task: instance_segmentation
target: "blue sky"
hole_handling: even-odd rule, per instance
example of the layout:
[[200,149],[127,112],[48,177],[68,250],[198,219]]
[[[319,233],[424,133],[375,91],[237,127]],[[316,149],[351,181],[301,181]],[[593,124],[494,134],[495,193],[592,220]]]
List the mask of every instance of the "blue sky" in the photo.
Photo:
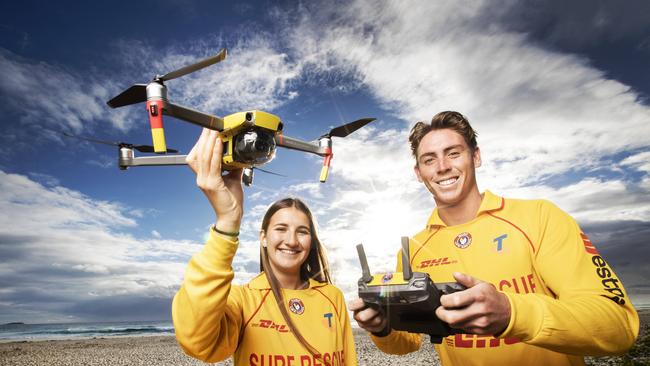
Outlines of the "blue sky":
[[[359,274],[355,245],[363,241],[373,271],[391,270],[400,236],[413,234],[421,228],[434,205],[429,193],[415,179],[406,140],[411,125],[444,110],[457,110],[467,115],[478,133],[484,163],[477,173],[480,189],[518,198],[547,198],[573,215],[624,281],[636,305],[650,304],[650,252],[646,239],[650,231],[650,37],[650,5],[639,0],[616,4],[598,1],[528,3],[512,1],[316,2],[170,2],[17,2],[0,4],[0,320],[39,322],[169,319],[170,300],[180,283],[187,260],[200,249],[214,215],[186,167],[117,169],[117,149],[73,140],[48,131],[48,127],[106,140],[146,144],[152,143],[143,104],[112,110],[104,103],[124,89],[213,54],[226,46],[230,56],[220,64],[167,83],[171,101],[222,116],[246,109],[262,109],[282,117],[287,135],[310,140],[338,125],[367,116],[378,120],[347,138],[334,140],[334,156],[329,183],[319,184],[320,158],[282,149],[266,168],[289,176],[282,178],[257,172],[253,186],[245,189],[246,211],[240,247],[234,265],[237,283],[244,283],[258,271],[258,226],[267,205],[288,194],[304,198],[315,212],[333,269],[335,282],[351,300]],[[201,130],[195,126],[167,117],[165,127],[168,145],[187,154]]]

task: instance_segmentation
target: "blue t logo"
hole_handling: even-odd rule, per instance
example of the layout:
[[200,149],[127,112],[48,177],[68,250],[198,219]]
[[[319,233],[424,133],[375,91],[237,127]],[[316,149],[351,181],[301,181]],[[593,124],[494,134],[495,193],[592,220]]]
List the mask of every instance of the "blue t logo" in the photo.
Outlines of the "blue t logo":
[[507,234],[504,234],[494,239],[493,242],[497,242],[497,251],[501,251],[503,246],[503,241],[506,237],[507,239]]
[[326,313],[325,312],[324,317],[328,319],[328,324],[331,329],[332,325],[331,319],[333,315],[332,313]]

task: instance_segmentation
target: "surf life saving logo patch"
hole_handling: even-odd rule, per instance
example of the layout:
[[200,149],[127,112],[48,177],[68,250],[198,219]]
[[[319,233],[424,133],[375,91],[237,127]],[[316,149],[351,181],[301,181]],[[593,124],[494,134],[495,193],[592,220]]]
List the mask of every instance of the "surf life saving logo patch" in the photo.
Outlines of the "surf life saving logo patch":
[[299,299],[297,298],[293,298],[289,300],[289,310],[298,315],[300,315],[304,313],[305,308],[303,302]]
[[454,242],[455,246],[461,249],[465,249],[465,248],[469,247],[472,241],[472,237],[470,233],[464,232],[460,234],[454,239]]

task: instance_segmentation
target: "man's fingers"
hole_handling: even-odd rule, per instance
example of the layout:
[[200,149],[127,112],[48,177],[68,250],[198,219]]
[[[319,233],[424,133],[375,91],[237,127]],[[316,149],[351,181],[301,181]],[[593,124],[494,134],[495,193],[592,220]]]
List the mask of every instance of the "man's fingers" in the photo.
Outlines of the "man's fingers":
[[458,272],[454,272],[453,275],[457,282],[468,288],[468,289],[450,294],[441,296],[440,301],[441,305],[446,308],[461,308],[470,305],[479,299],[475,298],[480,295],[480,292],[473,288],[485,282],[468,275]]
[[473,277],[469,275],[458,272],[454,272],[453,275],[456,281],[461,284],[468,288],[474,287],[475,286],[483,281],[480,280]]
[[376,327],[380,325],[383,320],[383,316],[381,312],[371,307],[367,308],[356,312],[354,316],[355,320],[366,327]]
[[362,299],[360,297],[349,302],[348,305],[349,310],[353,311],[353,312],[364,309],[366,306]]
[[437,317],[441,320],[449,324],[452,328],[465,329],[469,326],[474,326],[474,320],[481,317],[485,315],[474,311],[471,307],[467,308],[459,309],[447,309],[441,306],[435,311]]
[[453,309],[462,308],[472,304],[475,300],[474,295],[474,291],[470,288],[466,290],[461,291],[446,295],[442,295],[440,298],[440,303],[444,308],[449,309]]

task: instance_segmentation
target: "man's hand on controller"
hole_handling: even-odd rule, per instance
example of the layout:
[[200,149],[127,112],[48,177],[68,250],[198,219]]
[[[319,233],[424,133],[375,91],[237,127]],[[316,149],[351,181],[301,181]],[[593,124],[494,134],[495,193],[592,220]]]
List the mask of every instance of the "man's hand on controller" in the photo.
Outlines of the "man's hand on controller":
[[506,329],[510,321],[511,313],[510,303],[507,297],[492,285],[465,274],[455,272],[453,275],[457,282],[467,287],[465,290],[441,296],[440,300],[441,306],[436,309],[436,314],[439,319],[447,323],[453,328],[460,329],[467,333],[485,335],[498,335]]
[[362,328],[369,332],[376,333],[382,332],[387,327],[387,320],[385,315],[378,309],[366,305],[360,297],[349,302],[348,305],[349,310],[353,311],[353,316],[361,328]]

